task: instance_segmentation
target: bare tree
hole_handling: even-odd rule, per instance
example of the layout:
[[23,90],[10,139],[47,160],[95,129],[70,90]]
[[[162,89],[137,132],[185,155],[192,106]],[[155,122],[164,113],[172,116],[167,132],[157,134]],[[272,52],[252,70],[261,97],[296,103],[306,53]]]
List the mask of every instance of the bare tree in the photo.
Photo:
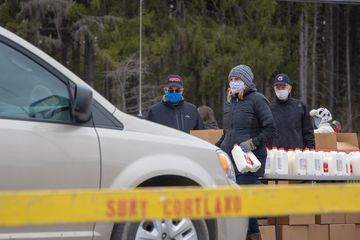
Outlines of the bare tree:
[[329,54],[328,58],[329,66],[328,72],[329,82],[329,107],[332,111],[334,108],[334,41],[333,26],[334,28],[333,19],[333,8],[332,4],[329,4],[329,22],[328,26],[329,42],[330,45],[328,51],[329,49]]
[[345,15],[346,35],[346,69],[347,89],[347,102],[348,100],[347,107],[347,112],[348,110],[347,119],[347,126],[349,131],[352,131],[352,113],[351,84],[351,80],[350,61],[350,13],[349,8],[350,7],[346,6]]
[[300,88],[300,97],[302,101],[306,104],[307,104],[307,84],[308,66],[307,68],[308,60],[308,16],[307,9],[303,9],[301,14],[300,21],[301,30],[299,36],[299,42],[300,46],[299,50],[300,60],[299,74]]
[[316,79],[317,64],[316,66],[317,58],[317,37],[318,37],[317,33],[318,27],[317,28],[318,21],[317,23],[318,12],[316,7],[314,14],[313,21],[313,33],[311,54],[312,62],[312,75],[311,73],[312,79],[312,100],[311,104],[312,108],[315,108],[316,103],[317,77]]

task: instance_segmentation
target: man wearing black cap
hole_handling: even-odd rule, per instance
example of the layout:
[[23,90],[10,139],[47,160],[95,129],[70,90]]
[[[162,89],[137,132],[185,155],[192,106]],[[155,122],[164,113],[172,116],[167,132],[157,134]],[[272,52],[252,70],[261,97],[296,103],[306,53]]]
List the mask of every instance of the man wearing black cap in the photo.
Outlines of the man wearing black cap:
[[203,124],[196,107],[192,104],[188,102],[184,101],[183,92],[183,81],[181,77],[177,75],[169,75],[166,81],[166,85],[164,89],[165,94],[164,95],[161,102],[151,106],[148,112],[147,119],[154,122],[170,127],[180,130],[187,133],[190,133],[190,130],[196,130],[203,129]]
[[287,149],[293,149],[298,148],[302,149],[309,148],[313,149],[315,147],[314,138],[314,131],[309,112],[305,104],[300,100],[289,97],[292,89],[290,78],[285,74],[278,74],[275,78],[273,88],[275,92],[276,96],[270,105],[277,128],[277,137],[274,138],[272,142],[272,146]]

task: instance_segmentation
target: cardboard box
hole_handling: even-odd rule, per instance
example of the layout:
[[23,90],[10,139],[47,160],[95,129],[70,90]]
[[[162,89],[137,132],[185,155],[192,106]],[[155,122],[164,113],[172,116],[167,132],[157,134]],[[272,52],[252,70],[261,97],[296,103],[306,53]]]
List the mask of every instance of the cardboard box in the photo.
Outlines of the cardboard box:
[[348,223],[353,223],[360,224],[360,213],[347,213],[345,217],[346,217],[345,222]]
[[221,129],[211,129],[209,130],[191,130],[190,133],[192,135],[202,139],[211,143],[214,144],[220,139],[223,134],[223,130]]
[[341,150],[345,151],[358,150],[359,148],[358,140],[357,135],[356,133],[324,133],[322,134],[315,134],[315,148],[318,150]]
[[[277,217],[277,224],[280,225],[306,225],[315,224],[315,215],[313,214],[310,214],[306,215],[291,215],[287,216]],[[275,224],[275,218],[269,218],[269,223],[270,225]]]
[[284,226],[280,226],[280,231],[279,236],[280,234],[280,240],[307,240],[308,238],[308,226],[292,226],[282,225]]
[[308,228],[308,240],[329,240],[329,225],[309,225]]
[[329,225],[329,234],[330,240],[355,240],[356,238],[356,231],[355,224],[333,224]]
[[263,240],[276,240],[275,230],[275,226],[261,226],[259,227],[262,239]]
[[338,133],[337,135],[336,133],[337,139],[337,149],[340,150],[350,151],[353,150],[358,150],[359,148],[358,140],[357,135],[356,133]]
[[315,149],[318,150],[337,150],[337,142],[336,133],[323,133],[319,134],[314,134],[315,138]]
[[258,221],[258,225],[261,226],[268,226],[269,224],[269,222],[267,218],[265,219],[257,219]]
[[356,225],[355,228],[356,226],[356,233],[355,231],[356,237],[355,239],[357,240],[360,240],[360,225]]
[[326,214],[316,215],[316,224],[341,224],[345,223],[345,214],[343,213],[336,213],[332,214]]

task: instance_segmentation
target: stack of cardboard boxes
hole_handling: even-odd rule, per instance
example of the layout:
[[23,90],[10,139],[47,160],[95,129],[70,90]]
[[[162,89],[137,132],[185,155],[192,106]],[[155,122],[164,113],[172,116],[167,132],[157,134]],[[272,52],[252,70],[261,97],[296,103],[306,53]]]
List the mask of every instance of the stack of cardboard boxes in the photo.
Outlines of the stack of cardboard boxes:
[[[288,216],[259,219],[260,230],[263,240],[360,240],[360,213],[353,213],[349,214],[341,213],[336,214],[325,214],[317,215],[313,214],[305,215],[292,215]],[[358,150],[359,148],[357,136],[355,133],[331,133],[327,134],[315,134],[315,144],[317,150],[337,150],[345,151]],[[222,136],[223,130],[197,130],[190,133],[214,144]],[[268,181],[268,184],[286,184],[297,183],[299,182],[279,181]]]
[[276,240],[276,232],[278,235],[278,239],[283,240],[360,240],[360,213],[343,214],[339,214],[303,215],[293,215],[281,217],[264,219],[259,220],[260,229],[263,240]]
[[[325,214],[317,215],[313,214],[309,215],[293,215],[268,219],[259,221],[262,225],[259,229],[267,229],[273,225],[274,233],[270,234],[268,230],[264,231],[263,240],[271,240],[276,239],[276,234],[278,235],[277,239],[280,240],[360,240],[360,213],[338,213],[336,214]],[[330,133],[326,134],[315,134],[315,144],[317,150],[324,150],[345,151],[358,150],[359,148],[357,136],[355,133]],[[279,181],[268,181],[268,184],[286,184],[297,183],[299,182]]]

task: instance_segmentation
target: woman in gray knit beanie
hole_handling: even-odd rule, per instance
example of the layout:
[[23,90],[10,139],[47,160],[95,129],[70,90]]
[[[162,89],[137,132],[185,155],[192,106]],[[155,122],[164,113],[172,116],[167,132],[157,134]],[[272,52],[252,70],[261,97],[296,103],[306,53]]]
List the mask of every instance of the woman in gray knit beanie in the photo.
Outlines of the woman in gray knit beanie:
[[[262,164],[261,168],[256,173],[244,172],[239,172],[236,168],[236,181],[238,185],[253,184],[261,184],[258,178],[264,175],[266,156],[267,158],[266,143],[272,139],[276,131],[275,125],[271,111],[269,107],[269,101],[262,94],[258,93],[254,83],[254,75],[250,67],[243,65],[238,65],[230,70],[228,77],[229,88],[228,93],[228,100],[224,106],[224,113],[223,122],[224,134],[217,145],[231,157],[231,151],[235,143],[240,145],[244,152],[252,151]],[[256,240],[261,239],[257,219],[255,218],[250,218],[247,239]],[[234,161],[232,157],[231,158],[234,164]]]

